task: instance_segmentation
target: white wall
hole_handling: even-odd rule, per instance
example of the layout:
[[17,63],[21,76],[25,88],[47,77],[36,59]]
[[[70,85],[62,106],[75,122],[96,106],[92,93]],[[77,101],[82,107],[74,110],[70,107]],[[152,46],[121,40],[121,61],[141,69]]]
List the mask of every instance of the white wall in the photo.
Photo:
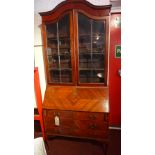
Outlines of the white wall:
[[[40,27],[41,23],[41,18],[39,14],[37,13],[42,12],[44,12],[52,10],[52,9],[64,0],[34,0],[34,43],[35,67],[38,67],[39,69],[40,81],[42,96],[42,98],[43,100],[45,91],[46,87],[45,74],[43,59],[42,46],[41,29]],[[87,0],[91,3],[95,5],[107,5],[109,4],[109,0]],[[36,107],[36,104],[34,100],[34,107]]]
[[[35,14],[34,17],[34,51],[35,63],[35,67],[38,67],[40,80],[41,91],[42,95],[42,100],[44,97],[45,90],[46,88],[46,84],[44,72],[45,72],[44,67],[43,59],[42,44],[41,29],[40,24],[41,26],[41,17],[39,15]],[[36,103],[34,100],[34,107],[36,107]]]

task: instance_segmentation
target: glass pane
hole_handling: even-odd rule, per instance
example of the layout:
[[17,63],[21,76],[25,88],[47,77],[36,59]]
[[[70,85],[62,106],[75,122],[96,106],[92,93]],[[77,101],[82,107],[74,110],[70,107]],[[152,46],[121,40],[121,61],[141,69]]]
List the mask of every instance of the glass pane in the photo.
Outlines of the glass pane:
[[93,31],[92,33],[93,37],[92,35],[93,39],[93,51],[91,52],[98,53],[104,53],[104,23],[99,21],[93,21],[92,23],[92,27]]
[[91,60],[90,62],[91,58],[90,60],[91,56],[91,55],[87,53],[83,54],[83,53],[79,55],[79,69],[84,68],[89,68],[91,65]]
[[[70,25],[69,14],[68,14],[64,16],[56,23],[51,23],[46,25],[47,41],[47,50],[48,64],[50,80],[49,82],[56,83],[72,82],[72,67],[71,62],[70,43]],[[66,74],[66,69],[69,70],[69,74],[68,71]],[[67,77],[66,75],[67,73]]]
[[51,48],[56,48],[57,49],[58,48],[57,33],[57,23],[53,23],[51,24],[47,24],[46,26],[47,40],[47,45],[49,52]]
[[69,15],[68,13],[67,15],[63,16],[58,22],[59,36],[60,37],[65,37],[63,38],[67,37],[66,38],[68,37],[69,39],[70,35],[69,28],[70,28]]
[[55,69],[53,68],[58,69],[59,68],[58,57],[58,55],[51,55],[53,56],[48,56],[48,59],[49,69]]
[[80,54],[79,57],[79,69],[81,69],[85,68],[90,69],[90,70],[94,68],[95,69],[103,69],[104,67],[104,55],[102,54],[95,54],[93,53],[92,55],[88,53],[89,54]]
[[80,53],[87,53],[89,51],[90,53],[91,49],[91,36],[90,38],[91,34],[91,23],[90,19],[85,16],[84,17],[81,13],[80,15],[79,13],[78,22],[79,30],[78,28],[79,34],[79,47]]
[[105,44],[105,34],[104,21],[98,21],[91,19],[84,15],[80,13],[79,12],[78,19],[78,26],[79,46],[79,82],[82,83],[104,83],[104,64],[105,58],[104,60]]
[[54,82],[59,83],[60,81],[60,71],[58,70],[50,70],[49,72],[51,77],[53,78],[51,79],[53,83]]
[[71,82],[72,80],[71,76],[72,78],[72,71],[70,70],[62,70],[61,72],[61,76],[62,82],[67,83]]
[[71,59],[69,54],[63,54],[65,55],[61,55],[60,58],[61,68],[64,69],[62,68],[67,68],[71,69]]
[[104,69],[104,55],[102,54],[93,54],[92,63],[92,68],[100,69]]
[[80,70],[80,82],[83,83],[103,83],[104,81],[104,75],[103,70]]

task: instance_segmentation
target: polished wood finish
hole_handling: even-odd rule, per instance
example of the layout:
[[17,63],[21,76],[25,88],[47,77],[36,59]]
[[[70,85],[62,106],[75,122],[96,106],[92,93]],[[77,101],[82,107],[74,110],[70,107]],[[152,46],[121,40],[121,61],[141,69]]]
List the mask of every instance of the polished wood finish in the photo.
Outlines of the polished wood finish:
[[75,48],[74,41],[75,43],[74,36],[73,22],[73,18],[74,16],[72,11],[70,14],[70,34],[71,42],[70,40],[71,46],[70,44],[71,50],[71,60],[72,64],[71,62],[72,66],[72,81],[74,82],[72,82],[75,86],[76,84],[76,71],[75,66],[76,68],[75,59]]
[[[72,26],[73,22],[72,17],[73,19],[72,11],[68,10],[70,11],[63,12],[65,13],[63,14],[56,20],[48,21],[48,22],[44,23],[43,21],[42,28],[42,33],[43,45],[44,49],[43,47],[43,54],[45,67],[46,75],[45,73],[46,77],[46,81],[49,85],[49,81],[52,81],[52,77],[49,75],[48,66],[47,50],[47,40],[46,25],[48,23],[48,24],[50,23],[54,23],[61,19],[62,18],[66,15],[68,14],[69,15],[70,23],[70,36],[71,40],[70,43],[71,57],[72,73],[72,82],[70,83],[63,83],[59,85],[75,85],[75,65],[74,58],[75,60],[74,49],[75,49],[74,46],[74,40],[72,39],[73,37],[73,28]],[[57,83],[52,83],[52,85],[57,85]]]
[[86,87],[64,86],[47,86],[45,94],[44,102],[43,107],[45,109],[52,109],[67,110],[80,111],[99,112],[109,112],[108,87],[102,87],[98,88],[94,87]]
[[[109,100],[108,77],[108,62],[109,52],[109,17],[111,5],[103,6],[95,6],[86,1],[82,0],[66,0],[55,7],[52,11],[41,13],[40,14],[42,17],[42,30],[44,50],[44,57],[46,72],[47,82],[47,86],[44,98],[43,107],[43,114],[45,126],[45,131],[46,135],[51,136],[61,136],[76,137],[92,139],[96,139],[102,141],[107,141],[108,137],[109,115]],[[105,32],[104,40],[105,46],[103,47],[104,51],[104,74],[104,82],[100,83],[95,82],[89,83],[80,83],[79,76],[79,49],[78,18],[79,12],[88,17],[92,20],[104,22],[103,27],[105,24],[104,34]],[[51,77],[49,76],[48,69],[47,52],[46,54],[47,43],[46,24],[53,23],[59,21],[64,15],[69,14],[70,24],[70,43],[72,71],[72,83],[49,83]],[[58,125],[56,122],[56,118],[58,122]],[[92,27],[91,29],[91,35],[92,33]],[[99,35],[101,31],[99,32],[97,31]],[[102,68],[99,69],[102,70]]]
[[42,31],[42,41],[44,46],[43,49],[43,54],[44,64],[44,68],[46,73],[45,76],[46,82],[47,84],[50,79],[48,78],[50,78],[48,72],[48,63],[46,51],[47,45],[46,47],[47,43],[47,41],[46,37],[47,39],[45,26],[43,23],[41,27],[42,27],[41,31],[42,29],[41,33]]
[[[95,20],[104,21],[105,25],[105,32],[106,32],[104,40],[105,44],[105,59],[104,63],[105,69],[104,67],[105,72],[103,73],[105,73],[104,77],[105,81],[104,83],[81,83],[79,82],[81,81],[77,80],[77,85],[86,86],[107,86],[108,84],[108,65],[109,61],[108,60],[109,56],[108,52],[109,53],[109,26],[109,17],[107,16],[100,16],[102,17],[98,16],[98,17],[90,15],[86,13],[82,12],[85,15],[91,19]],[[79,46],[78,39],[79,41],[78,30],[78,21],[77,23],[78,17],[78,13],[82,11],[75,11],[75,20],[74,18],[75,24],[75,37],[76,43],[75,41],[76,53],[76,64],[77,78],[78,80],[79,79],[79,70],[78,72],[79,66],[79,61],[78,56],[79,52],[78,48],[79,50]]]
[[59,17],[65,12],[69,10],[73,10],[74,9],[90,15],[98,17],[109,16],[110,11],[111,7],[111,5],[101,6],[96,6],[92,4],[87,1],[83,0],[67,0],[69,1],[65,1],[61,3],[57,6],[51,11],[45,12],[40,13],[40,14],[42,17],[43,22],[53,21],[54,20],[58,20]]
[[[101,113],[81,112],[71,111],[53,110],[44,110],[44,116],[45,126],[45,130],[47,135],[65,135],[77,137],[86,138],[96,138],[98,139],[107,138],[108,134],[108,117],[108,113],[105,114]],[[56,126],[54,120],[55,116],[58,116],[60,121],[60,125],[58,126]]]
[[[46,134],[50,136],[50,135],[57,136],[55,135],[67,136],[97,139],[101,141],[104,139],[108,138],[109,115],[109,110],[108,87],[100,87],[98,88],[94,87],[90,87],[60,86],[47,86],[47,88],[45,94],[44,102],[43,107],[43,113],[45,125],[45,130]],[[55,119],[56,115],[59,119],[59,124],[57,127],[55,124]]]
[[76,80],[77,82],[79,78],[78,74],[79,76],[78,71],[78,21],[77,14],[75,10],[73,10],[73,20],[74,26],[73,24],[74,28],[74,40],[76,41],[75,44],[75,49],[76,61],[75,59],[76,63],[75,62],[76,65],[76,69],[75,67],[76,71]]
[[[42,17],[42,33],[43,37],[44,53],[44,57],[46,74],[47,84],[58,85],[54,83],[49,83],[51,77],[49,76],[48,69],[48,63],[46,51],[47,47],[47,38],[46,34],[45,25],[48,23],[52,23],[56,22],[61,19],[64,15],[69,14],[70,14],[70,40],[71,38],[70,45],[71,52],[72,72],[72,83],[59,83],[59,85],[71,85],[92,86],[107,86],[108,84],[108,60],[109,54],[108,56],[109,44],[109,17],[111,6],[112,5],[102,6],[96,6],[86,1],[80,0],[69,0],[61,3],[51,11],[47,12],[39,13]],[[105,64],[104,73],[105,71],[104,78],[104,83],[92,83],[94,82],[88,83],[80,83],[79,80],[78,52],[79,45],[78,44],[79,37],[78,36],[78,13],[81,13],[85,15],[91,19],[96,20],[105,21],[106,25],[105,26],[106,35],[105,36]]]

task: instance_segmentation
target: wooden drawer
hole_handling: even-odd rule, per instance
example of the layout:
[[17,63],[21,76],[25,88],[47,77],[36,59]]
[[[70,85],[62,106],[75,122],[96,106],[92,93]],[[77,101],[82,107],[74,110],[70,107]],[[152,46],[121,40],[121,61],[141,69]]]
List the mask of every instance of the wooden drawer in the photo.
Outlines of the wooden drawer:
[[107,130],[108,126],[108,123],[102,121],[96,120],[75,120],[74,125],[75,123],[75,128],[83,130],[93,130],[91,131],[96,130]]
[[50,117],[59,116],[61,118],[72,118],[73,116],[73,112],[72,111],[68,111],[54,110],[44,110],[43,115],[46,117]]
[[[44,119],[45,125],[45,130],[50,130],[54,128],[55,127],[57,127],[55,124],[55,120],[54,117],[49,117],[51,118],[46,118]],[[59,118],[59,126],[58,127],[71,127],[69,126],[73,125],[74,122],[73,119],[69,119]]]
[[108,122],[104,122],[103,120],[77,120],[73,123],[75,123],[75,134],[76,136],[94,138],[103,138],[107,137],[108,133]]
[[60,127],[56,126],[51,129],[46,131],[46,134],[49,135],[66,135],[71,136],[75,135],[72,128],[64,127],[62,127],[58,126]]
[[58,116],[59,120],[59,126],[57,126],[61,128],[64,127],[70,127],[70,125],[72,125],[74,120],[72,118],[72,112],[65,111],[49,110],[44,110],[43,114],[44,116],[45,131],[49,131],[55,129],[53,128],[57,127],[55,124],[55,116]]
[[[103,113],[85,112],[79,112],[73,111],[75,112],[70,111],[52,110],[44,110],[43,114],[44,116],[45,131],[47,135],[63,135],[83,137],[94,138],[105,138],[108,134],[108,114]],[[58,116],[59,120],[59,126],[56,126],[55,123],[55,116]]]
[[100,113],[90,112],[74,112],[74,119],[77,120],[94,120],[107,122],[108,120],[108,114],[104,113]]

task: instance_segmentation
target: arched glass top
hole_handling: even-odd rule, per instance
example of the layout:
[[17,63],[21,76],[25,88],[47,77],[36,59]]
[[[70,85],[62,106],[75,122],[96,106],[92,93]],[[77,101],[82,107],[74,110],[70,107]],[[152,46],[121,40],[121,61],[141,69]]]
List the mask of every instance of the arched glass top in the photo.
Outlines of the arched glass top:
[[72,83],[72,67],[71,62],[70,43],[70,18],[69,14],[64,15],[61,19],[54,23],[52,23],[46,24],[47,45],[47,53],[48,65],[49,79],[49,83]]
[[79,72],[79,83],[104,83],[105,81],[104,75],[105,73],[104,68],[105,70],[105,21],[103,20],[95,20],[91,19],[84,15],[80,13],[78,15],[78,44],[79,48],[78,52]]

